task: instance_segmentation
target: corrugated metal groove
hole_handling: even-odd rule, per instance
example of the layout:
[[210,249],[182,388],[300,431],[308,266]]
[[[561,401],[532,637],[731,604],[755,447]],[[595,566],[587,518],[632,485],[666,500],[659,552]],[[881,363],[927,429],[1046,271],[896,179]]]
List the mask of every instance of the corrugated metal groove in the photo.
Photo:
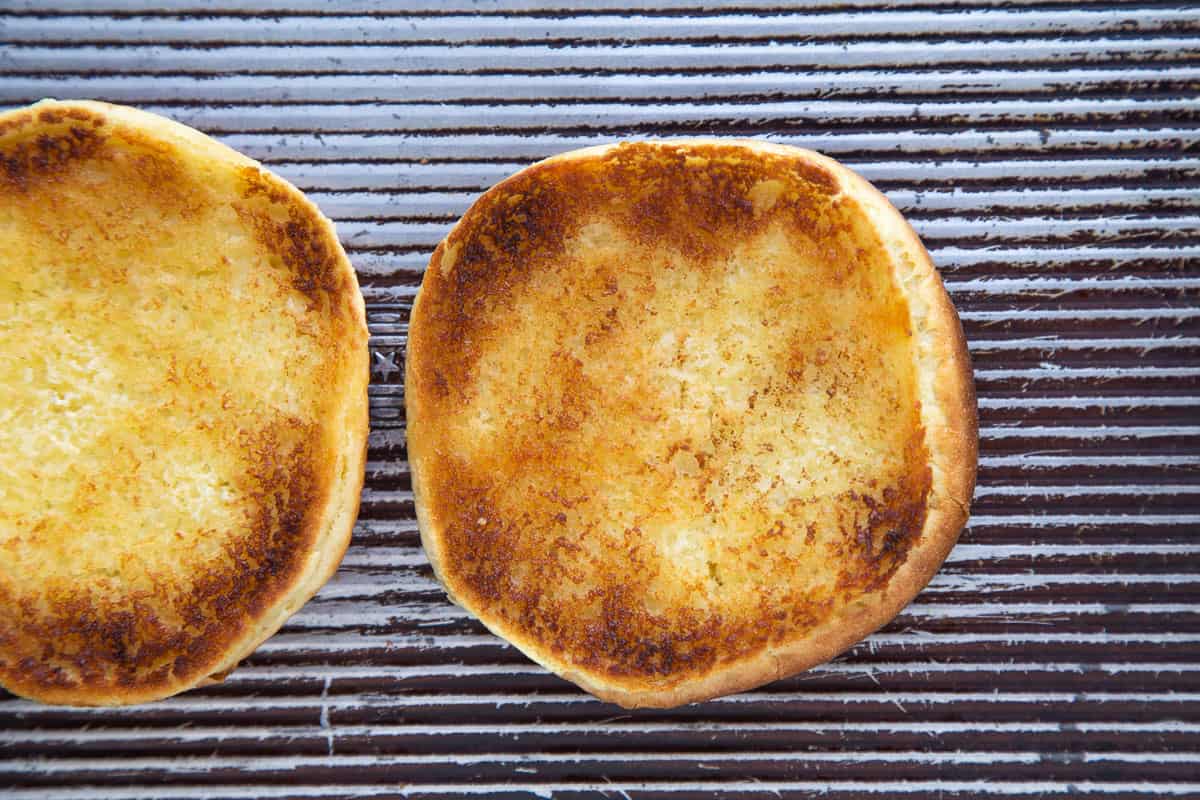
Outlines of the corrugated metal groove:
[[[1066,784],[1043,780],[917,780],[901,779],[888,782],[843,780],[799,781],[758,780],[733,784],[710,781],[687,781],[656,783],[642,781],[544,782],[529,779],[488,786],[476,782],[435,784],[398,788],[394,782],[356,783],[351,787],[337,787],[324,783],[290,783],[285,787],[230,782],[194,787],[181,787],[132,784],[128,790],[89,786],[56,795],[64,800],[107,800],[126,796],[178,800],[224,800],[249,796],[268,798],[289,797],[337,798],[343,800],[370,798],[427,798],[431,800],[486,795],[509,798],[544,797],[554,790],[558,797],[573,799],[600,796],[625,795],[650,798],[699,797],[722,791],[732,798],[826,797],[832,800],[869,797],[922,797],[959,798],[985,796],[1024,800],[1046,797],[1101,797],[1119,800],[1165,797],[1186,797],[1200,791],[1200,783],[1175,783],[1078,780]],[[39,800],[45,796],[44,790],[12,792],[11,800]]]
[[[820,149],[837,156],[853,155],[856,159],[910,157],[918,161],[962,158],[966,153],[981,159],[997,160],[1036,154],[1048,159],[1108,156],[1180,157],[1196,133],[1191,127],[1135,127],[1123,130],[1075,127],[1059,123],[1052,127],[984,131],[976,127],[946,133],[915,129],[902,136],[884,132],[846,133],[824,128],[800,133],[757,132],[768,141]],[[353,161],[373,164],[510,163],[516,159],[535,160],[566,150],[606,143],[613,139],[612,135],[526,134],[500,132],[435,134],[428,131],[400,134],[392,130],[375,133],[308,132],[240,133],[216,131],[216,135],[228,144],[263,161],[319,163]],[[676,130],[654,131],[656,138],[669,138],[680,135]],[[714,132],[701,129],[691,134]]]
[[232,41],[270,42],[275,44],[330,43],[353,45],[376,43],[444,45],[458,43],[524,44],[542,42],[567,43],[575,41],[635,43],[739,41],[785,41],[794,37],[819,40],[840,38],[947,39],[957,36],[998,38],[1007,35],[1093,36],[1106,33],[1143,38],[1159,34],[1195,32],[1200,16],[1193,9],[1147,9],[1131,14],[1102,10],[1000,10],[974,9],[969,12],[890,11],[827,13],[816,17],[769,13],[667,18],[639,15],[533,18],[512,15],[498,19],[479,16],[390,18],[378,16],[309,18],[320,25],[305,25],[305,18],[211,16],[177,19],[149,16],[130,17],[53,15],[41,17],[8,16],[5,35],[13,42],[97,43],[102,42],[149,42],[226,43]]
[[498,127],[518,132],[566,134],[640,132],[696,133],[696,128],[749,129],[757,133],[776,133],[819,121],[824,131],[892,131],[899,123],[926,129],[972,125],[998,129],[1026,129],[1030,126],[1088,123],[1126,126],[1177,123],[1196,124],[1198,115],[1185,92],[1173,97],[1095,99],[1070,97],[1023,100],[902,102],[887,100],[853,102],[844,100],[716,102],[697,102],[631,104],[584,102],[562,105],[530,103],[489,106],[489,125],[480,121],[478,108],[420,102],[400,104],[382,102],[359,105],[300,101],[285,106],[296,114],[281,115],[282,107],[263,104],[248,106],[147,103],[144,107],[220,133],[279,133],[283,132],[362,133],[490,134]]
[[[1013,192],[1058,190],[1062,191],[1100,189],[1117,193],[1130,192],[1130,184],[1147,189],[1180,188],[1178,181],[1200,177],[1200,160],[1183,156],[1138,159],[1124,157],[986,160],[977,156],[970,161],[941,158],[930,164],[864,160],[851,153],[841,159],[884,190],[920,191],[926,188],[968,194],[987,191]],[[381,194],[392,195],[435,193],[476,195],[521,167],[520,162],[456,162],[439,164],[433,175],[426,164],[396,161],[383,165],[345,159],[336,163],[279,160],[274,167],[304,190],[309,192]],[[1013,190],[1010,177],[1014,170],[1023,174],[1021,190]],[[422,183],[433,179],[441,183]]]
[[415,104],[432,101],[465,105],[504,104],[514,105],[533,100],[563,104],[602,100],[624,104],[677,101],[692,102],[698,97],[758,103],[758,99],[879,97],[936,100],[945,96],[972,98],[1043,95],[1050,98],[1068,85],[1076,95],[1151,96],[1167,92],[1186,93],[1200,84],[1200,67],[1178,67],[1166,72],[1159,65],[1146,69],[1115,68],[1082,70],[939,71],[920,74],[870,71],[828,72],[795,76],[784,73],[731,75],[704,73],[681,76],[609,75],[601,82],[593,76],[495,76],[483,83],[477,77],[407,76],[401,84],[394,75],[231,76],[215,86],[211,79],[173,75],[169,86],[156,75],[85,76],[25,77],[9,74],[0,90],[0,97],[54,96],[86,79],[89,90],[118,101],[143,104],[167,101],[176,103],[221,102],[225,104],[296,104],[296,94],[303,93],[304,101]]
[[[476,13],[482,16],[577,16],[633,12],[700,18],[730,12],[750,14],[795,11],[796,3],[785,0],[726,0],[698,5],[692,0],[446,0],[432,7],[426,0],[345,0],[334,7],[321,0],[244,0],[218,8],[221,14],[231,16],[283,15],[326,16],[359,16],[366,14],[412,16],[440,16]],[[1046,10],[1111,9],[1118,4],[1126,12],[1139,9],[1178,8],[1179,3],[1160,0],[1126,0],[1116,3],[1109,0],[958,0],[942,3],[931,0],[841,0],[837,3],[817,1],[803,6],[806,12],[885,9],[969,11],[973,9]],[[54,14],[91,14],[116,17],[158,15],[178,16],[211,15],[213,6],[194,0],[62,0],[49,7],[37,0],[12,0],[10,13],[43,16]]]
[[887,68],[916,73],[946,67],[1052,67],[1064,65],[1131,64],[1188,65],[1200,58],[1200,49],[1190,37],[1165,37],[1157,40],[1158,48],[1149,51],[1142,40],[1094,37],[1083,40],[1040,39],[994,42],[984,57],[975,42],[924,42],[917,56],[910,42],[867,42],[781,44],[769,48],[753,45],[645,45],[635,48],[584,43],[563,47],[532,45],[509,49],[474,45],[422,48],[381,45],[351,49],[321,45],[305,45],[298,60],[296,50],[250,45],[214,45],[199,47],[179,42],[170,47],[123,43],[78,46],[67,53],[62,48],[14,44],[0,59],[0,65],[16,65],[15,73],[32,74],[79,71],[82,63],[87,65],[86,75],[131,71],[168,76],[196,73],[228,73],[231,62],[245,65],[239,74],[267,73],[290,74],[299,69],[307,74],[472,75],[535,75],[547,72],[584,74],[599,77],[626,74],[672,74],[719,71],[724,74],[802,68],[807,71]]

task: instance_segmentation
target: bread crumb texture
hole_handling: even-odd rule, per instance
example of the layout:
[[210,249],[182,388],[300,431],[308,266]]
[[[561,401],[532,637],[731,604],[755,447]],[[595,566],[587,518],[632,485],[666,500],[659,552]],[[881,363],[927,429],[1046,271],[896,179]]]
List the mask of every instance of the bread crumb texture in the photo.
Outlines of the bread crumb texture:
[[93,108],[49,104],[7,116],[0,126],[0,682],[19,693],[82,702],[164,693],[202,678],[289,588],[305,565],[338,464],[339,431],[331,423],[349,375],[335,344],[358,341],[357,290],[321,220],[284,185],[255,166],[216,157],[188,139],[121,121]]
[[588,159],[550,160],[515,176],[481,198],[434,256],[412,324],[409,371],[410,435],[422,458],[420,498],[436,531],[441,575],[456,598],[552,659],[619,685],[700,676],[798,637],[887,583],[922,534],[930,486],[929,454],[922,424],[909,310],[885,248],[863,210],[819,164],[739,147],[631,144]]

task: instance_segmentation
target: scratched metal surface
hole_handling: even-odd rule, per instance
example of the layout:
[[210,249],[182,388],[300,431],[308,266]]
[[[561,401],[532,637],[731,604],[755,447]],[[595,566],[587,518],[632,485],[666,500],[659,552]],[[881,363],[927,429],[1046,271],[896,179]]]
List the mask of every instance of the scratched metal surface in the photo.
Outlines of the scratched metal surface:
[[[223,684],[141,708],[84,711],[40,707],[0,694],[0,792],[16,798],[448,797],[458,795],[672,798],[727,792],[729,797],[1200,797],[1200,161],[1200,11],[1186,4],[869,0],[799,6],[780,0],[726,0],[700,6],[684,0],[530,0],[469,2],[248,0],[217,10],[197,0],[66,2],[0,0],[0,107],[49,96],[98,98],[148,107],[209,132],[292,179],[334,217],[363,284],[373,336],[372,441],[360,523],[337,578]],[[566,149],[615,139],[699,133],[761,137],[820,149],[845,161],[881,186],[923,235],[963,317],[975,361],[983,452],[973,521],[934,583],[891,625],[831,664],[743,695],[673,711],[627,713],[593,700],[527,661],[443,599],[418,545],[405,452],[401,372],[407,315],[429,251],[479,191],[528,162]]]

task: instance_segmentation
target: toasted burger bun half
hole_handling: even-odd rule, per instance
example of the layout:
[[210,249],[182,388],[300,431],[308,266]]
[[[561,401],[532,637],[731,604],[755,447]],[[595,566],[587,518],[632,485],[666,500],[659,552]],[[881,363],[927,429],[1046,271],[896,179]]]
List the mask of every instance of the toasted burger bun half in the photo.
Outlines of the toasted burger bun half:
[[817,153],[753,141],[687,140],[614,145],[567,153],[531,166],[485,193],[436,249],[412,314],[406,380],[409,455],[424,547],[449,596],[538,662],[601,698],[629,707],[668,707],[751,688],[826,661],[893,618],[930,579],[953,545],[967,518],[977,459],[976,411],[968,355],[958,318],[918,237],[886,199],[858,175]]
[[434,252],[411,317],[406,379],[408,444],[423,546],[450,597],[538,662],[603,699],[629,707],[669,707],[755,687],[826,661],[893,618],[924,586],[948,554],[967,518],[976,469],[977,435],[971,372],[960,323],[924,248],[899,213],[860,176],[816,153],[758,141],[697,140],[612,145],[575,151],[533,165],[484,193]]
[[295,187],[240,154],[181,124],[134,109],[91,102],[44,102],[0,115],[0,686],[26,698],[71,705],[116,705],[160,699],[223,675],[282,625],[334,572],[348,543],[362,485],[367,424],[367,334],[361,293],[331,224]]

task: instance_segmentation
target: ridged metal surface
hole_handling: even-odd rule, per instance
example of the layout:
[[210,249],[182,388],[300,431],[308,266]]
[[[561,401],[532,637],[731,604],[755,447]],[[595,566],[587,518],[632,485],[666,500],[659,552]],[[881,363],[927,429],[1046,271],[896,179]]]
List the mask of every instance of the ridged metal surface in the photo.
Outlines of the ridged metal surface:
[[[44,96],[97,98],[147,107],[208,131],[296,182],[335,220],[362,280],[373,335],[372,442],[361,518],[344,564],[332,583],[223,684],[143,707],[83,712],[0,698],[0,785],[8,798],[231,797],[706,797],[1108,797],[1200,796],[1200,102],[1200,9],[1176,3],[854,2],[836,3],[534,0],[470,2],[251,0],[218,8],[193,0],[111,2],[0,0],[0,106],[20,105]],[[401,370],[408,312],[430,250],[480,191],[528,162],[563,150],[622,138],[698,134],[753,136],[820,149],[852,165],[888,193],[925,239],[961,313],[974,357],[982,423],[980,482],[971,523],[940,575],[896,621],[833,663],[751,693],[672,711],[625,712],[593,700],[532,664],[443,599],[419,546],[405,452]]]

